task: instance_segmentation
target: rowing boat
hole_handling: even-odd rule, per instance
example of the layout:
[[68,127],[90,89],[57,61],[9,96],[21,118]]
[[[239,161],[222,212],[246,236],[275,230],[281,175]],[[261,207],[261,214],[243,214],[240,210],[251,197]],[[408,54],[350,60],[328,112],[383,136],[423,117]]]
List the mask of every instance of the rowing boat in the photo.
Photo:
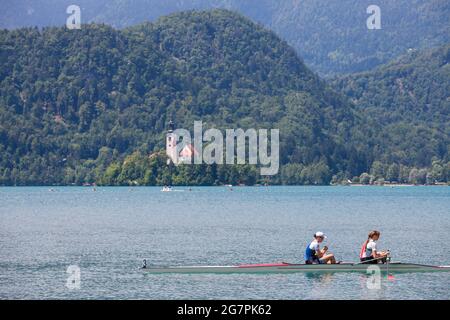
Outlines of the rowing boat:
[[144,265],[142,269],[146,272],[154,274],[179,273],[189,274],[208,273],[228,274],[229,273],[273,273],[318,272],[367,272],[374,269],[369,266],[378,266],[380,271],[395,272],[446,272],[450,271],[450,266],[437,266],[409,263],[392,262],[385,264],[369,264],[351,263],[329,264],[315,264],[311,265],[303,264],[278,263],[270,264],[252,264],[229,266],[180,266],[164,267],[148,266]]

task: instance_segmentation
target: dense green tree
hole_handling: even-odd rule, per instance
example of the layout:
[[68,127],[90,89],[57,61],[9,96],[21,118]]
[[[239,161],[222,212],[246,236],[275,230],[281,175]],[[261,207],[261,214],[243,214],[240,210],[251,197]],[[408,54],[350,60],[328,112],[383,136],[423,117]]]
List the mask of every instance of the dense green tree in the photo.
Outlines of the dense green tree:
[[387,181],[393,182],[397,182],[399,181],[400,169],[398,164],[391,164],[390,166],[389,164],[385,177]]
[[359,178],[359,182],[362,184],[366,185],[370,184],[371,180],[372,180],[371,175],[370,175],[367,173],[362,173],[360,177]]

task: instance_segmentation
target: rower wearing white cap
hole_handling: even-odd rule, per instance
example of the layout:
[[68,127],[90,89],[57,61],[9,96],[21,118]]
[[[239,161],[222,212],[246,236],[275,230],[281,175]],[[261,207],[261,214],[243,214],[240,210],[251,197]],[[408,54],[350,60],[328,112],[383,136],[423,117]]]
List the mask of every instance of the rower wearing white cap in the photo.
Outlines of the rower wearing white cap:
[[325,234],[319,231],[314,234],[314,238],[312,242],[307,246],[305,253],[305,264],[335,264],[336,262],[334,255],[331,253],[327,253],[328,247],[324,246],[321,250],[320,244],[327,238]]

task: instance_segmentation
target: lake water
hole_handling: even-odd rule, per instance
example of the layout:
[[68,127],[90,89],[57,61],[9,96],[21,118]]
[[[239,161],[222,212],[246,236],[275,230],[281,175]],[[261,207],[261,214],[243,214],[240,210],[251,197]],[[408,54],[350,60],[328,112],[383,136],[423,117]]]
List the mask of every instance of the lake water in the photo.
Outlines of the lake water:
[[[228,275],[153,275],[142,273],[139,269],[145,257],[151,265],[221,265],[285,261],[302,263],[304,250],[314,232],[320,230],[328,235],[327,245],[340,261],[357,261],[360,247],[370,229],[380,229],[382,234],[378,247],[390,249],[395,261],[445,265],[450,263],[450,187],[237,187],[230,191],[224,187],[177,188],[182,192],[161,192],[159,188],[147,187],[97,188],[96,192],[86,187],[55,187],[53,192],[47,187],[4,188],[0,189],[0,298],[19,299],[379,299],[450,299],[450,273],[396,274],[394,280],[382,279],[381,289],[367,289],[368,275],[353,273],[342,273],[313,276],[304,274]],[[81,270],[80,289],[66,288],[67,267],[76,264]]]

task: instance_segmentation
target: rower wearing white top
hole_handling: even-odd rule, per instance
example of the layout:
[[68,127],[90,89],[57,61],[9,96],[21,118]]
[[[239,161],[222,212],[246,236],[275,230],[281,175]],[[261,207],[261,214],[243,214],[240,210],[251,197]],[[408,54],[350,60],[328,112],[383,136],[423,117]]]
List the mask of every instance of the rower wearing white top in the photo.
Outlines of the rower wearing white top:
[[320,244],[323,240],[327,238],[325,234],[319,231],[314,234],[314,238],[312,242],[307,246],[305,253],[305,264],[335,264],[336,262],[334,255],[331,253],[327,253],[329,247],[325,246],[320,250]]
[[376,264],[380,261],[384,263],[389,253],[390,252],[384,251],[377,251],[377,245],[376,241],[380,238],[380,231],[374,230],[369,233],[368,238],[364,243],[361,249],[360,254],[360,261],[363,263]]

